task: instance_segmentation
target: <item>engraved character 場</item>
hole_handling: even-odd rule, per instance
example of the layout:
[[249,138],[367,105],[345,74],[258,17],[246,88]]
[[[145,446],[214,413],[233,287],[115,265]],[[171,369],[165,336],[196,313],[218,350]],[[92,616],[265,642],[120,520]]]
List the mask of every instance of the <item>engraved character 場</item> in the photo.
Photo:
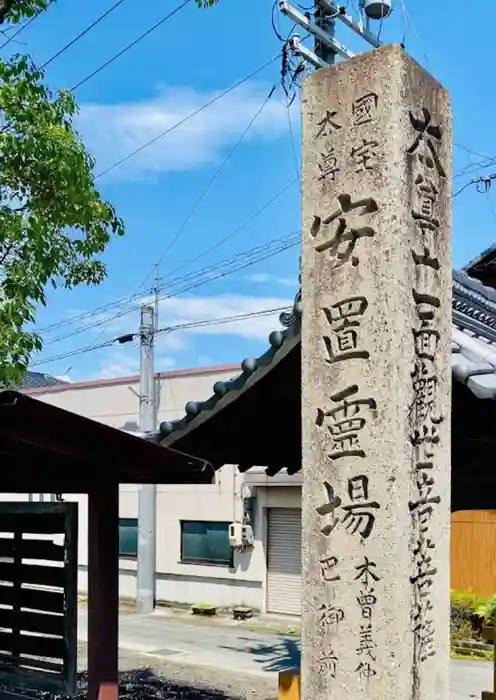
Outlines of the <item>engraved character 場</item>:
[[375,523],[375,516],[373,511],[380,508],[379,503],[369,500],[368,495],[368,477],[363,475],[348,479],[348,492],[352,503],[343,507],[345,514],[343,519],[343,523],[348,530],[353,534],[358,531],[362,538],[367,539],[371,533]]

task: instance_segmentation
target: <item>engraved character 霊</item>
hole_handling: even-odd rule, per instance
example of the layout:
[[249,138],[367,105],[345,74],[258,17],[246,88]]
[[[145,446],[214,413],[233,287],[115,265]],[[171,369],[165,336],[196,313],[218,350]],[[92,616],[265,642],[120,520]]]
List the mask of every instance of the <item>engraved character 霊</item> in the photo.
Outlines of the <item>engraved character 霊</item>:
[[362,296],[348,298],[332,305],[321,307],[329,326],[329,333],[324,335],[323,339],[327,353],[326,362],[332,363],[343,360],[354,359],[369,359],[369,352],[360,347],[358,335],[360,328],[360,320],[367,308],[368,304],[367,299]]
[[352,107],[352,112],[353,122],[355,126],[359,126],[371,122],[373,119],[377,110],[378,102],[378,96],[374,93],[367,93],[353,102]]
[[408,154],[412,155],[417,154],[419,162],[424,165],[429,169],[435,169],[439,176],[445,178],[446,173],[441,163],[438,152],[442,137],[442,129],[432,123],[432,117],[428,109],[423,108],[422,113],[422,117],[418,118],[411,111],[409,115],[410,122],[416,133],[415,140],[408,150]]
[[325,422],[332,439],[331,451],[328,456],[333,460],[349,456],[365,458],[365,453],[360,444],[360,434],[366,425],[365,410],[373,411],[377,408],[375,400],[371,398],[348,400],[358,392],[358,387],[354,385],[330,397],[331,402],[337,405],[327,410],[318,409],[316,423],[320,428]]
[[[353,254],[358,240],[364,237],[371,237],[375,235],[375,230],[369,225],[367,220],[378,211],[377,202],[372,198],[366,198],[353,202],[350,195],[338,195],[339,207],[328,217],[322,218],[316,214],[310,232],[314,248],[319,253],[328,252],[330,259],[331,269],[338,269],[350,261],[353,266],[358,265],[358,258]],[[367,217],[364,223],[363,217]]]
[[372,140],[362,139],[362,143],[358,146],[351,149],[351,156],[355,163],[357,173],[373,170],[377,164],[377,157],[378,141]]
[[327,137],[331,136],[335,132],[342,128],[342,125],[338,123],[337,118],[337,111],[327,110],[324,116],[317,124],[319,128],[316,137],[317,139],[323,136]]

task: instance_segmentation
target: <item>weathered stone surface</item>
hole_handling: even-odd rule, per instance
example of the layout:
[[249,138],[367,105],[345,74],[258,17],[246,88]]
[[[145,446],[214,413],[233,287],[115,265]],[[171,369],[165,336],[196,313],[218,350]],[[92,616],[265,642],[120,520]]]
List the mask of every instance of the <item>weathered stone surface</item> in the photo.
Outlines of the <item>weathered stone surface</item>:
[[441,86],[397,46],[389,46],[317,72],[305,82],[302,99],[303,123],[303,218],[302,293],[304,307],[302,345],[303,461],[303,618],[302,696],[306,700],[367,697],[387,700],[448,698],[449,618],[451,263],[451,121],[449,97]]

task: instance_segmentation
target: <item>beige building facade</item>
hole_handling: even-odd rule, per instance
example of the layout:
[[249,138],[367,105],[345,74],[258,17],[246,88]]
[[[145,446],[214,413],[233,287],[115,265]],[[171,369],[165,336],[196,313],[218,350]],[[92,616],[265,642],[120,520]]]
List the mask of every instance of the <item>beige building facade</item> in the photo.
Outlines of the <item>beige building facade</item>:
[[[243,605],[265,612],[299,615],[300,609],[301,583],[301,473],[290,477],[283,472],[269,480],[262,467],[252,469],[243,476],[234,465],[226,465],[216,473],[213,485],[191,485],[157,486],[157,600],[178,604],[208,603],[228,608]],[[24,390],[35,398],[125,431],[138,432],[139,376],[118,378]],[[183,417],[185,404],[193,398],[200,401],[210,397],[215,382],[228,380],[240,371],[236,365],[163,373],[157,374],[158,422]],[[138,486],[122,485],[120,493],[120,596],[127,598],[136,597]],[[79,590],[83,594],[87,589],[87,497],[64,493],[63,499],[79,502]],[[254,533],[254,546],[242,551],[229,547],[228,524],[241,520],[249,512]],[[25,494],[25,500],[50,500],[51,494]],[[105,480],[105,463],[95,466],[95,478]],[[18,494],[2,494],[2,500],[21,500]]]

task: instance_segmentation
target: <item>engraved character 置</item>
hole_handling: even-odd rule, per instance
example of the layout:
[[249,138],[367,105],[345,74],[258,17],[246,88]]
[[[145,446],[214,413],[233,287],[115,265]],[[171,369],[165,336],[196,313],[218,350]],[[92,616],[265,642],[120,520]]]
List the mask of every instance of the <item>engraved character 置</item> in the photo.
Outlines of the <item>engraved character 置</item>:
[[353,503],[341,507],[345,513],[343,520],[343,524],[347,530],[353,534],[358,531],[360,535],[363,539],[367,539],[370,535],[373,529],[375,522],[374,510],[380,509],[379,503],[369,500],[368,489],[368,477],[364,475],[359,476],[348,479],[348,491],[350,499]]
[[340,169],[338,166],[337,159],[335,152],[335,148],[331,146],[326,151],[321,154],[322,160],[318,165],[321,172],[319,179],[320,180],[328,179],[334,182]]
[[324,116],[317,124],[319,128],[316,136],[316,140],[322,136],[329,137],[337,131],[342,128],[342,125],[338,123],[337,118],[337,111],[327,110]]
[[439,176],[445,178],[446,173],[441,163],[438,152],[442,137],[442,131],[441,127],[432,124],[432,117],[428,109],[423,108],[422,113],[422,117],[418,118],[411,111],[409,114],[410,122],[416,133],[415,140],[408,150],[408,154],[412,155],[417,154],[419,162],[424,166],[431,170],[435,169]]
[[371,561],[364,555],[364,563],[355,567],[357,573],[354,579],[362,583],[367,589],[371,583],[377,582],[381,579],[375,571],[377,567],[376,563]]
[[358,240],[364,237],[371,237],[375,236],[375,230],[369,225],[364,225],[363,216],[369,218],[378,211],[377,202],[372,198],[366,198],[353,202],[350,195],[338,195],[339,206],[330,216],[323,218],[315,214],[310,233],[314,248],[318,253],[329,252],[331,269],[338,269],[350,261],[353,266],[358,265],[358,258],[353,254]]
[[323,339],[327,353],[326,361],[330,363],[350,359],[369,359],[369,352],[359,346],[358,332],[360,328],[360,320],[367,308],[368,304],[367,299],[362,296],[348,298],[340,302],[321,308],[324,314],[330,329],[329,334],[324,335]]
[[373,639],[373,634],[372,625],[369,623],[364,625],[360,625],[359,642],[359,646],[356,651],[358,655],[365,653],[372,661],[376,661],[376,657],[372,653],[376,648],[377,646]]
[[337,556],[325,556],[319,560],[321,571],[322,579],[327,582],[336,582],[340,580],[340,575],[334,572],[338,562]]
[[376,167],[378,158],[377,151],[379,145],[377,140],[372,140],[362,139],[362,143],[358,146],[351,149],[351,156],[354,161],[357,173],[370,171]]
[[320,613],[319,620],[323,628],[333,625],[338,625],[344,618],[344,611],[341,609],[331,605],[322,604],[319,609]]
[[352,107],[352,112],[353,122],[356,127],[371,122],[376,114],[378,103],[378,96],[374,93],[367,93],[353,102]]
[[358,387],[354,385],[330,397],[331,402],[337,405],[327,410],[318,409],[316,423],[320,428],[325,422],[333,441],[329,455],[330,459],[337,459],[348,456],[365,457],[365,453],[360,444],[360,433],[366,425],[366,419],[364,415],[364,408],[374,412],[377,407],[373,398],[349,400],[349,398],[358,392]]

